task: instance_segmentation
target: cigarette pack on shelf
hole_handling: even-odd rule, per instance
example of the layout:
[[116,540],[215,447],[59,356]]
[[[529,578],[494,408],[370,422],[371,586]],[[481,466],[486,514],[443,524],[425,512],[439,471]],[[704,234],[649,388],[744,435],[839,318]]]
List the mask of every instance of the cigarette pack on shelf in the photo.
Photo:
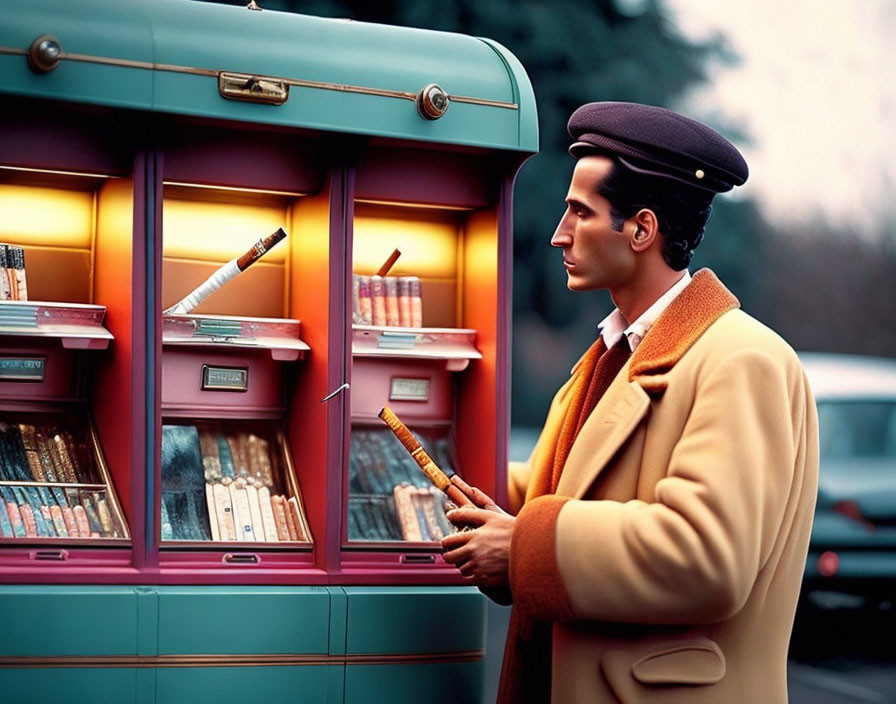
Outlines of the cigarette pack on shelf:
[[26,273],[25,268],[25,253],[22,247],[4,243],[0,243],[0,300],[28,300]]
[[[388,428],[363,425],[352,428],[350,452],[347,539],[354,542],[407,542],[416,543],[437,541],[454,530],[445,517],[446,496],[432,485]],[[446,473],[454,473],[453,449],[447,427],[416,428],[413,433],[427,452]]]
[[420,279],[416,276],[386,276],[353,274],[352,280],[353,308],[353,323],[360,325],[415,327],[423,327],[423,303]]
[[213,421],[190,422],[179,421],[163,423],[161,449],[161,539],[163,543],[180,542],[253,543],[271,547],[286,543],[311,543],[311,537],[301,497],[282,432],[272,431],[269,422],[233,421]]
[[100,541],[104,543],[129,542],[129,532],[109,475],[91,422],[81,406],[70,410],[6,411],[0,414],[0,540],[45,542]]

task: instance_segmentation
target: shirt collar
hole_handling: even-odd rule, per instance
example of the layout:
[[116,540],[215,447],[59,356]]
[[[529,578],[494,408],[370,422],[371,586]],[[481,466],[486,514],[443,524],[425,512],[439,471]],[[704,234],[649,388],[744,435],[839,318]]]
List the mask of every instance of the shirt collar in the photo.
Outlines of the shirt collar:
[[625,335],[631,350],[634,351],[652,326],[678,294],[690,283],[691,279],[689,272],[685,269],[684,276],[661,296],[637,319],[630,326],[618,308],[613,310],[598,326],[602,338],[607,349],[611,348]]

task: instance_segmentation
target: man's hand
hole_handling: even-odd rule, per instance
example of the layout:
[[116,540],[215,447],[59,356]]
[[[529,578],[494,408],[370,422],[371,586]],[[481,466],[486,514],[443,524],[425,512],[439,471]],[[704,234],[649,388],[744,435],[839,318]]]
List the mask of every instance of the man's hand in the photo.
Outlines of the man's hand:
[[461,508],[450,511],[447,515],[448,519],[456,525],[474,528],[444,537],[441,544],[445,561],[456,566],[464,577],[470,578],[479,587],[503,587],[508,585],[509,553],[515,517],[503,511],[489,499],[489,508]]
[[502,511],[492,498],[487,495],[478,488],[468,484],[457,475],[453,474],[450,479],[451,483],[455,485],[467,498],[480,508],[488,510]]

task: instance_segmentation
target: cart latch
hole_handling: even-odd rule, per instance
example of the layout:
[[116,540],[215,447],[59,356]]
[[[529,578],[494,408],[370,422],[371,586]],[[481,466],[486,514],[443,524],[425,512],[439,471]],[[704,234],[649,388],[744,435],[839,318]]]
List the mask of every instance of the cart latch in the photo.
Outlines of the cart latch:
[[227,99],[276,105],[284,104],[288,98],[289,86],[281,79],[270,77],[236,73],[221,71],[218,75],[218,86],[220,94]]

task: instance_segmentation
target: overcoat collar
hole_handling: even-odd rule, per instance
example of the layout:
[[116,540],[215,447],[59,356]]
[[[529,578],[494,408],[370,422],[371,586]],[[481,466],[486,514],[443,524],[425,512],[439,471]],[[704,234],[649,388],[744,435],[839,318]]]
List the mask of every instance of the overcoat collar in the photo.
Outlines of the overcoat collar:
[[594,409],[572,447],[557,488],[557,494],[576,497],[582,496],[644,418],[650,406],[650,399],[661,397],[668,383],[668,373],[709,327],[725,313],[739,307],[739,301],[708,268],[695,273],[691,282],[672,302],[644,337],[627,364]]
[[738,299],[726,288],[710,269],[700,269],[693,277],[691,282],[671,303],[648,332],[633,354],[628,367],[628,381],[635,381],[650,394],[662,393],[666,385],[666,375],[700,337],[721,315],[740,306]]

